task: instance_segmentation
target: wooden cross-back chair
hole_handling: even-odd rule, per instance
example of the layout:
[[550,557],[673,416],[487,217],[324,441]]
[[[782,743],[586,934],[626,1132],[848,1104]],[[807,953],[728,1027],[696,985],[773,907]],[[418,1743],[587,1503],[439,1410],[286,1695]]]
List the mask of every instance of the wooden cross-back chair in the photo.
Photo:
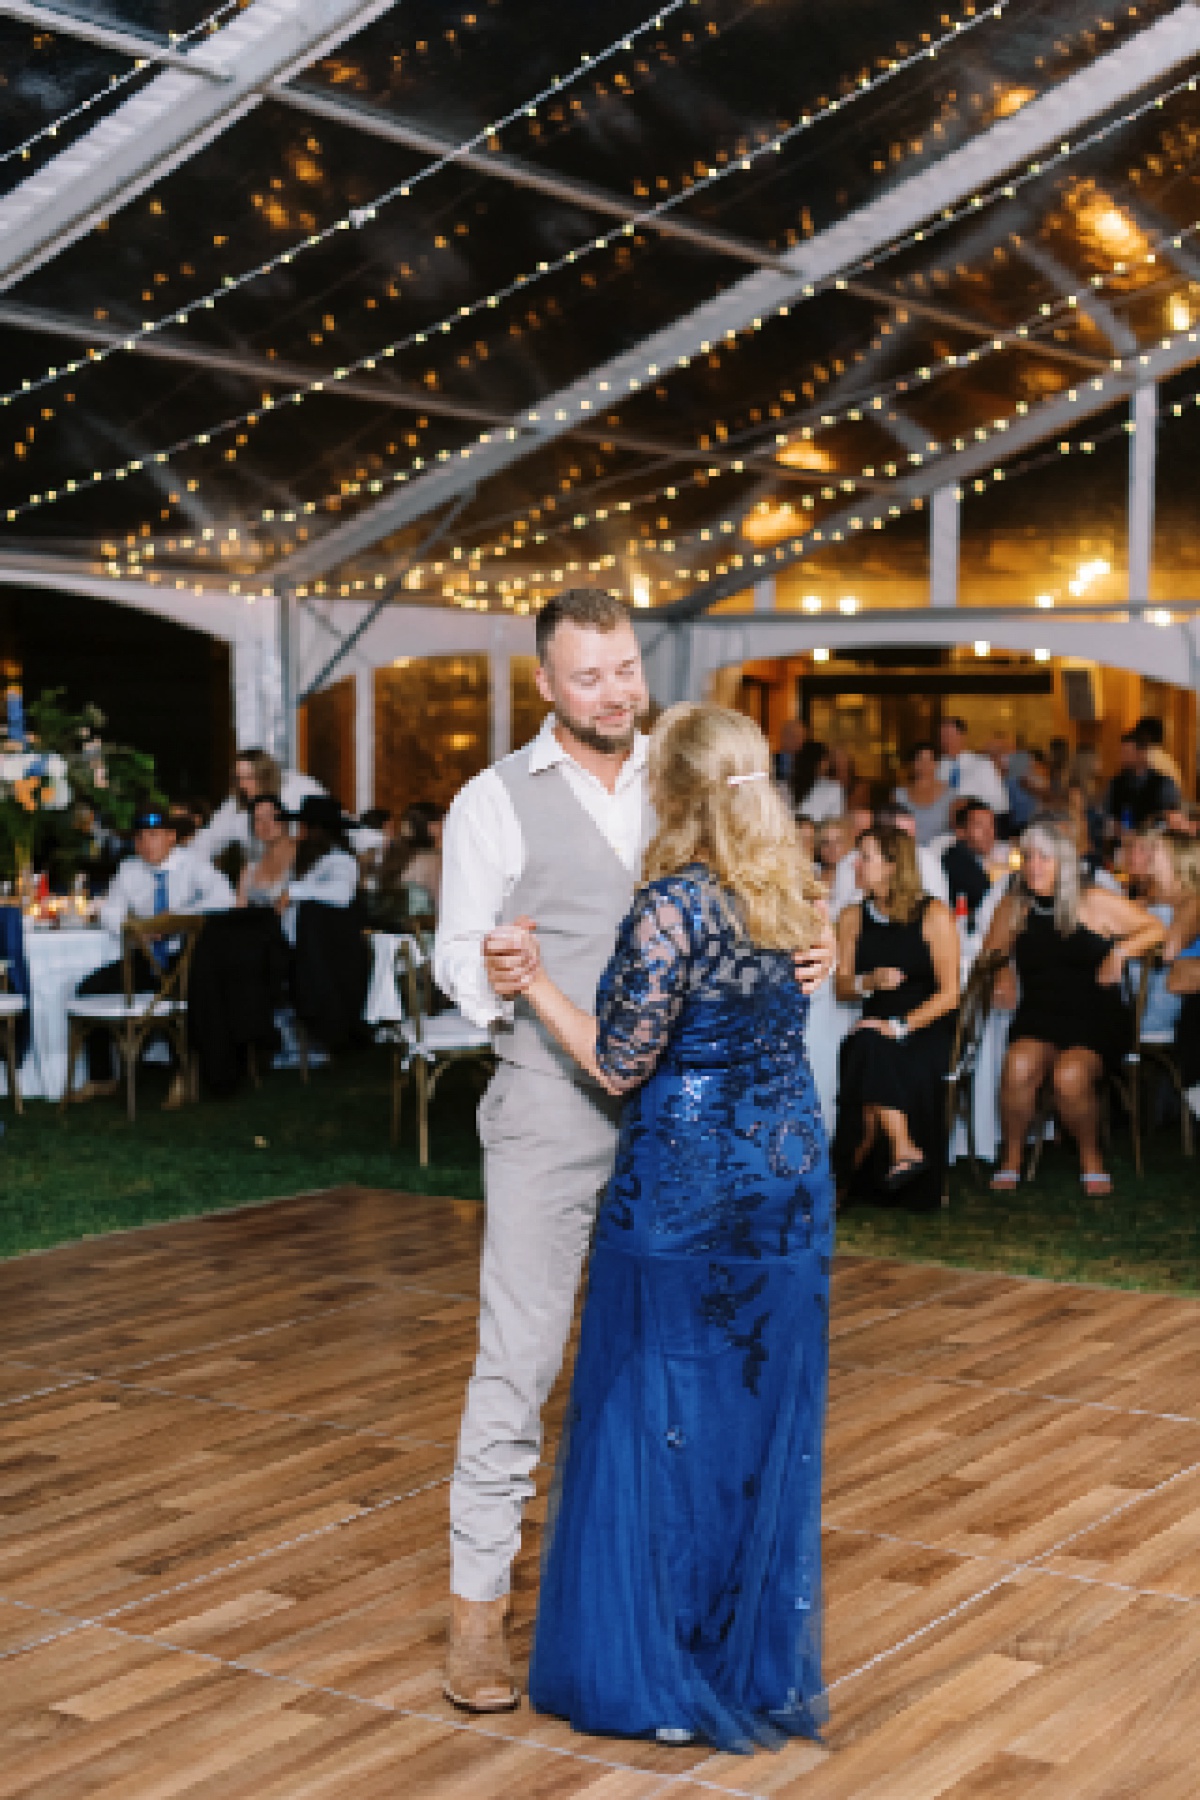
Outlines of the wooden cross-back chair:
[[401,938],[397,950],[397,974],[405,1011],[398,1033],[393,1033],[392,1143],[399,1140],[402,1086],[411,1073],[416,1096],[419,1163],[424,1168],[429,1162],[429,1109],[436,1090],[448,1067],[469,1062],[490,1073],[495,1059],[488,1030],[471,1023],[459,1010],[434,1013],[431,957],[428,949],[410,935]]
[[[107,1032],[116,1046],[125,1081],[127,1114],[131,1123],[136,1118],[136,1074],[139,1058],[151,1036],[164,1035],[176,1053],[180,1076],[186,1081],[189,1097],[194,1099],[196,1076],[188,1053],[187,1018],[188,983],[193,952],[204,925],[203,916],[168,914],[151,921],[127,918],[122,927],[122,990],[114,994],[78,995],[69,1002],[67,1083],[62,1103],[67,1106],[73,1097],[75,1066],[86,1036],[97,1029]],[[156,970],[154,988],[137,987],[136,975],[145,964]],[[159,969],[154,960],[154,946],[165,942],[173,946],[170,960]]]
[[942,1189],[942,1207],[949,1207],[950,1152],[959,1125],[965,1129],[968,1161],[975,1186],[982,1185],[975,1132],[975,1083],[983,1035],[992,1006],[995,981],[1007,959],[1000,950],[978,955],[960,997],[950,1063],[945,1075],[945,1121],[946,1143]]

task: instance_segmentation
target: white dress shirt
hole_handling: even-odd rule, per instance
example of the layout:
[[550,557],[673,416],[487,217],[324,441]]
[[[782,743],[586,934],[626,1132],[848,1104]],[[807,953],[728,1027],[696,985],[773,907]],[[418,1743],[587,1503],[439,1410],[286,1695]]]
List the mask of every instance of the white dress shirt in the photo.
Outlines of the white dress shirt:
[[950,785],[952,792],[951,811],[956,800],[969,797],[983,801],[999,816],[1008,811],[1008,793],[1002,776],[990,757],[964,749],[955,757],[943,757],[936,766],[939,777]]
[[[434,952],[435,979],[471,1022],[484,1027],[511,1015],[511,1004],[499,999],[486,978],[481,941],[501,920],[506,902],[525,868],[525,841],[509,793],[493,767],[469,781],[452,803],[444,825],[441,903]],[[550,714],[530,747],[530,768],[535,773],[558,765],[572,792],[628,869],[636,876],[652,825],[646,783],[647,738],[638,732],[612,792],[568,754],[559,741]]]
[[288,941],[294,943],[296,932],[296,908],[303,900],[313,900],[329,906],[348,907],[353,901],[358,888],[359,870],[356,858],[347,851],[335,848],[327,852],[302,876],[289,878],[286,887],[289,903],[283,915],[282,926]]
[[119,934],[126,917],[151,918],[164,909],[155,904],[156,874],[166,874],[168,911],[186,915],[223,911],[234,906],[234,892],[226,877],[189,846],[174,846],[160,865],[152,866],[136,855],[122,861],[98,909],[102,927],[114,934]]
[[819,824],[840,816],[845,811],[845,794],[841,784],[832,778],[824,777],[816,781],[803,801],[796,804],[788,793],[789,803],[793,805],[797,816],[804,816]]
[[[251,833],[249,812],[239,799],[231,795],[218,808],[207,825],[199,830],[191,840],[190,848],[211,861],[225,849],[236,844],[248,853],[255,844]],[[325,793],[324,787],[311,777],[295,770],[284,770],[281,775],[280,800],[285,811],[295,812],[306,795]]]

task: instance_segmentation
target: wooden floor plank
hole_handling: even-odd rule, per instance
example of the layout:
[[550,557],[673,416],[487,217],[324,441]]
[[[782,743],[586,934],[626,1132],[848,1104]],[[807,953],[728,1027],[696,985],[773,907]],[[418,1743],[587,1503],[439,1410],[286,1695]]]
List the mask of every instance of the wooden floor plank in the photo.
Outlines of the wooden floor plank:
[[[697,1800],[715,1794],[830,1800],[1195,1800],[1200,1749],[1200,1336],[1196,1303],[846,1257],[835,1268],[825,1510],[827,1740],[749,1757],[580,1735],[529,1710],[475,1722],[454,1713],[439,1693],[447,1576],[447,1484],[464,1384],[474,1355],[480,1209],[463,1203],[344,1189],[80,1245],[0,1265],[0,1800],[502,1800]],[[518,1661],[528,1656],[545,1500],[538,1495],[515,1574],[513,1640]],[[549,1407],[551,1451],[566,1377]]]

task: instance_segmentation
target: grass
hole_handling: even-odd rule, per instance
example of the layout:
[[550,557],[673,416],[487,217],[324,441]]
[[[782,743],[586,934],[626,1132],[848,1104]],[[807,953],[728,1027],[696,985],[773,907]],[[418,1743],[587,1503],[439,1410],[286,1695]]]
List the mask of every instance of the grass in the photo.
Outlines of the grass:
[[[344,1184],[480,1199],[479,1150],[472,1116],[479,1088],[468,1070],[447,1074],[433,1107],[431,1166],[421,1171],[415,1154],[413,1101],[407,1095],[401,1146],[389,1145],[389,1065],[383,1053],[367,1051],[314,1073],[307,1089],[290,1072],[271,1075],[260,1090],[166,1114],[159,1109],[165,1078],[149,1069],[139,1081],[139,1119],[130,1127],[119,1104],[108,1100],[66,1112],[32,1101],[21,1120],[0,1105],[0,1255],[5,1256],[102,1233]],[[1164,1127],[1146,1142],[1146,1175],[1137,1181],[1120,1139],[1112,1156],[1116,1193],[1105,1201],[1084,1196],[1070,1151],[1048,1147],[1036,1184],[1002,1197],[979,1192],[957,1171],[948,1213],[918,1214],[895,1208],[850,1207],[838,1221],[838,1243],[844,1251],[1173,1293],[1200,1293],[1200,1160],[1184,1160],[1176,1132]]]

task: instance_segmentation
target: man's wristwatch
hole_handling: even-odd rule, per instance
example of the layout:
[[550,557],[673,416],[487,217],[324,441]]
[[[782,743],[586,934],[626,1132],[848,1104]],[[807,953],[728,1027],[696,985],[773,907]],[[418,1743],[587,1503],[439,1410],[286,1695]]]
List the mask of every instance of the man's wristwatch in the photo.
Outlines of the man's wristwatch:
[[903,1017],[892,1017],[891,1022],[894,1037],[896,1041],[903,1041],[909,1033],[910,1028],[907,1019]]

